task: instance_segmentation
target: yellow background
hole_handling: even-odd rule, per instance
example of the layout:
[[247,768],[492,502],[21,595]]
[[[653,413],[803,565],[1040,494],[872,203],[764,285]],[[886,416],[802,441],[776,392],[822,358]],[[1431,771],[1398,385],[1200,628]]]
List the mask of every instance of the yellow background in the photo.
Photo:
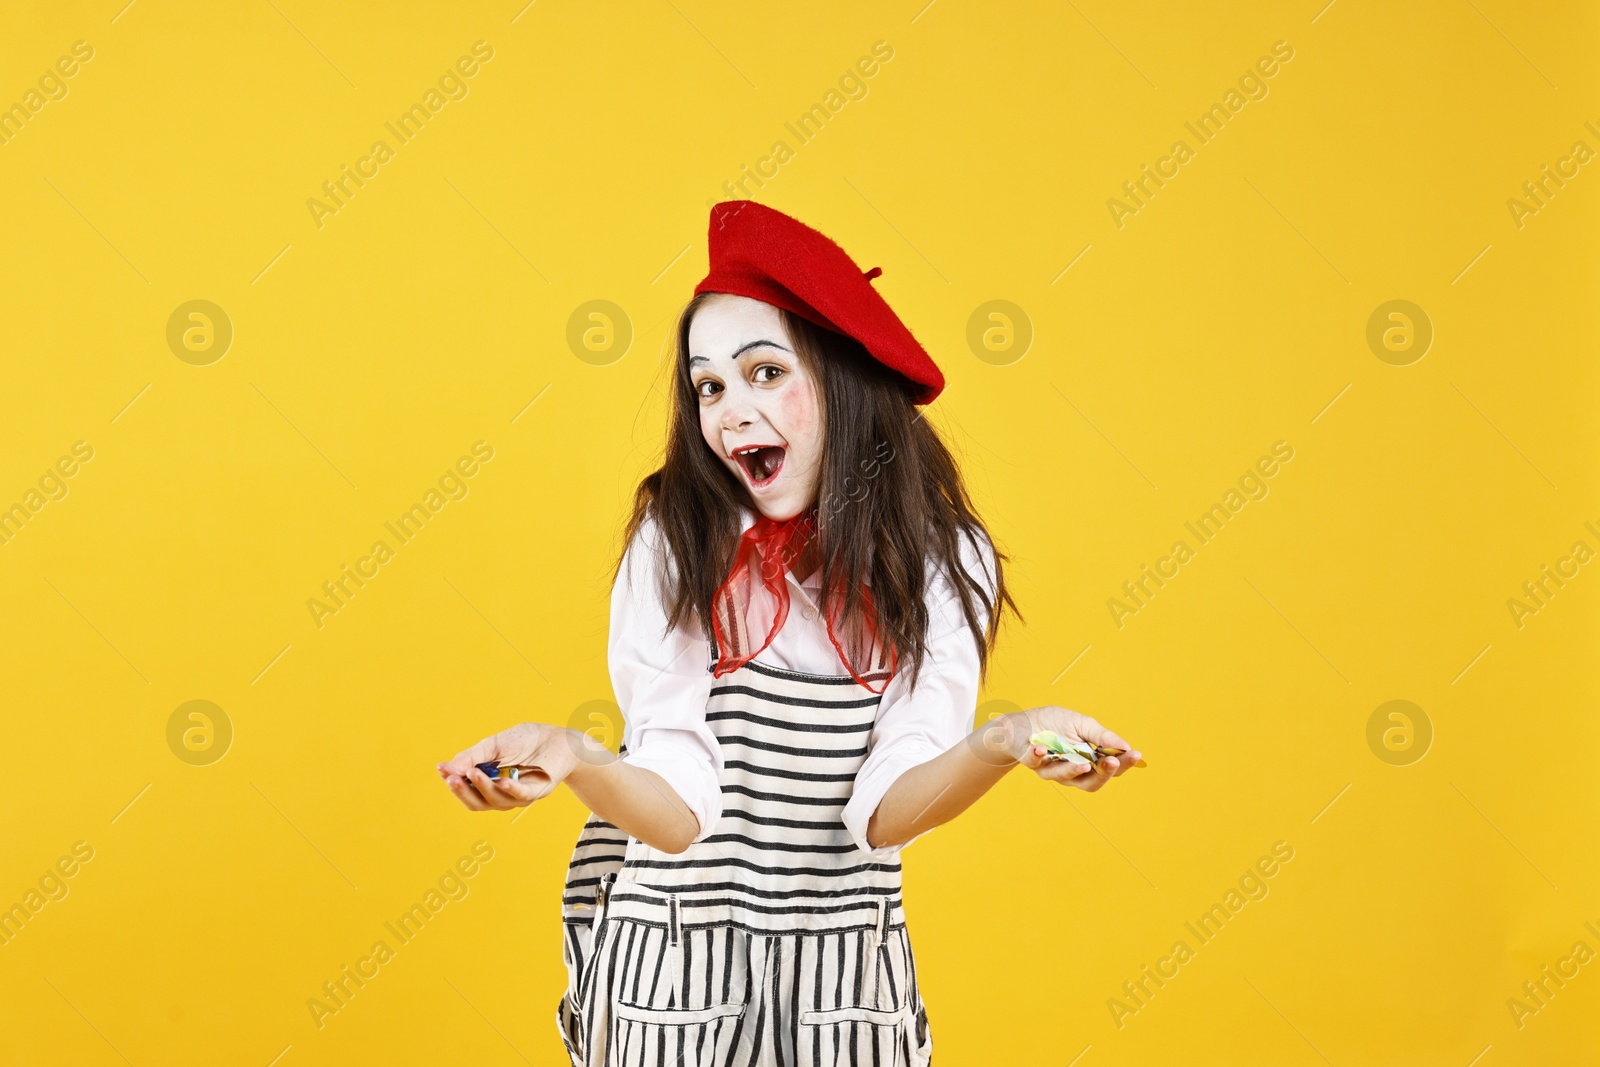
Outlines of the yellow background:
[[[945,370],[950,385],[929,414],[958,450],[1026,617],[1003,634],[984,700],[1066,705],[1096,716],[1146,749],[1151,766],[1093,797],[1014,774],[972,811],[907,850],[906,894],[939,1063],[1552,1064],[1595,1058],[1600,968],[1592,961],[1519,1027],[1506,1003],[1583,941],[1600,952],[1592,670],[1600,581],[1591,562],[1519,629],[1506,602],[1600,524],[1594,433],[1596,163],[1518,227],[1505,202],[1582,140],[1599,149],[1592,7],[1505,3],[1226,5],[1186,11],[1105,3],[720,6],[700,0],[373,5],[338,12],[299,0],[8,5],[0,21],[0,103],[18,100],[79,39],[96,54],[0,153],[7,251],[0,263],[0,505],[19,501],[77,440],[95,455],[0,553],[5,750],[0,905],[19,901],[77,840],[95,855],[0,953],[0,1061],[98,1064],[558,1062],[559,886],[583,812],[565,790],[520,818],[464,811],[432,766],[491,731],[610,698],[604,655],[610,568],[630,491],[660,454],[667,325],[705,269],[706,204],[782,138],[795,154],[755,196],[824,230],[856,257]],[[1120,629],[1105,605],[1279,439],[1296,450],[1269,488]],[[479,439],[495,453],[427,529],[319,630],[305,605]],[[319,1030],[306,1005],[481,838],[495,855],[422,933]],[[1138,215],[1114,225],[1107,203],[1281,39],[1295,56]],[[305,205],[480,39],[495,57],[320,230]],[[1421,361],[1392,367],[1366,346],[1367,317],[1392,298],[1423,307],[1436,335]],[[194,298],[222,306],[236,331],[224,359],[193,367],[167,347],[168,316]],[[622,306],[636,335],[622,359],[596,366],[567,347],[567,317],[594,298]],[[222,707],[235,733],[221,761],[192,767],[167,747],[168,717],[197,698]],[[1391,766],[1367,746],[1368,717],[1395,698],[1419,705],[1435,734],[1421,761]],[[985,363],[966,344],[968,317],[996,298],[1024,309],[1035,335],[1022,359]],[[1185,931],[1279,840],[1295,854],[1209,945]],[[809,145],[785,130],[881,39],[895,53]],[[1196,956],[1119,1028],[1107,1003],[1183,938]]]

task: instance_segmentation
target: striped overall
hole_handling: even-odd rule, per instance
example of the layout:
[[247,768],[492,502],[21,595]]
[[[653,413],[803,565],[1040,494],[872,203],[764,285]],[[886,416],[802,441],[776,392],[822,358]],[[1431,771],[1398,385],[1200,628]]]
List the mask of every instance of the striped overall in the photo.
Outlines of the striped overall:
[[753,661],[713,683],[706,719],[723,749],[723,815],[711,834],[676,856],[654,849],[592,815],[584,826],[571,859],[563,898],[564,956],[569,983],[556,1011],[558,1026],[574,1067],[833,1067],[926,1067],[933,1044],[918,986],[902,905],[900,862],[877,862],[855,845],[840,817],[865,757],[880,698],[845,676],[821,676],[782,670]]

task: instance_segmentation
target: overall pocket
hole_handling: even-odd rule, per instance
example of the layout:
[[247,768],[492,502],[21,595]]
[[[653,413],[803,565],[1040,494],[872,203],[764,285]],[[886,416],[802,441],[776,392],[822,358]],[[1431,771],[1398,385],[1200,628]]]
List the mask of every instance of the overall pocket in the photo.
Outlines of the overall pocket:
[[914,969],[905,927],[889,930],[886,937],[865,936],[860,943],[845,941],[841,962],[831,962],[822,975],[825,988],[831,973],[836,981],[839,971],[864,976],[861,991],[852,993],[846,980],[843,994],[822,1002],[836,1005],[809,1009],[799,1012],[798,1050],[804,1062],[828,1066],[875,1062],[880,1067],[917,1067],[927,1063],[931,1047],[914,978]]
[[670,1067],[728,1062],[746,1026],[745,1014],[752,997],[751,936],[732,925],[684,929],[675,898],[671,900],[668,922],[664,925],[617,917],[608,935],[619,952],[612,984],[610,1046],[620,1063]]
[[608,874],[600,878],[595,905],[562,905],[563,961],[567,977],[566,985],[557,1007],[556,1020],[563,1043],[575,1067],[581,1067],[586,1053],[586,1035],[589,1028],[589,1017],[584,1011],[584,1000],[599,956],[605,948],[606,940],[603,934],[606,923],[605,897],[616,875]]

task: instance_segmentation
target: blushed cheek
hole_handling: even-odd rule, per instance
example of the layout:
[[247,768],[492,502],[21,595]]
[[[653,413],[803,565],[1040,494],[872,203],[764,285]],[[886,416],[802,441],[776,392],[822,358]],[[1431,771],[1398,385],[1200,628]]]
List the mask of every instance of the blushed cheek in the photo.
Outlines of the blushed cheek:
[[820,436],[820,413],[814,388],[808,383],[801,387],[785,390],[780,406],[785,423],[783,430],[791,441],[817,441]]

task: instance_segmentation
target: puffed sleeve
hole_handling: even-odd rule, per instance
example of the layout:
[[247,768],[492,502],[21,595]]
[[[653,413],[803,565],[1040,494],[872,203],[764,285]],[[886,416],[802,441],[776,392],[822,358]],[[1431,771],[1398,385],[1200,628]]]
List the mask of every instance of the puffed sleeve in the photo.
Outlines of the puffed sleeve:
[[[904,771],[937,757],[963,740],[973,729],[979,687],[980,665],[978,650],[964,617],[958,593],[929,565],[929,640],[916,691],[908,694],[909,668],[897,672],[882,696],[868,754],[856,778],[853,793],[841,816],[857,847],[879,860],[890,861],[921,834],[902,844],[873,849],[867,841],[867,826],[887,791]],[[984,586],[989,602],[993,601],[994,561],[991,543],[980,534],[982,559],[964,534],[961,538],[963,567]],[[979,621],[986,624],[988,615],[980,603]]]
[[709,667],[710,646],[692,615],[669,632],[660,576],[668,572],[670,554],[654,520],[646,521],[628,548],[611,596],[608,665],[615,696],[624,718],[625,763],[655,771],[674,789],[699,820],[698,842],[710,833],[720,818],[722,805],[719,777],[722,767],[721,747],[706,722],[706,709],[713,679]]

